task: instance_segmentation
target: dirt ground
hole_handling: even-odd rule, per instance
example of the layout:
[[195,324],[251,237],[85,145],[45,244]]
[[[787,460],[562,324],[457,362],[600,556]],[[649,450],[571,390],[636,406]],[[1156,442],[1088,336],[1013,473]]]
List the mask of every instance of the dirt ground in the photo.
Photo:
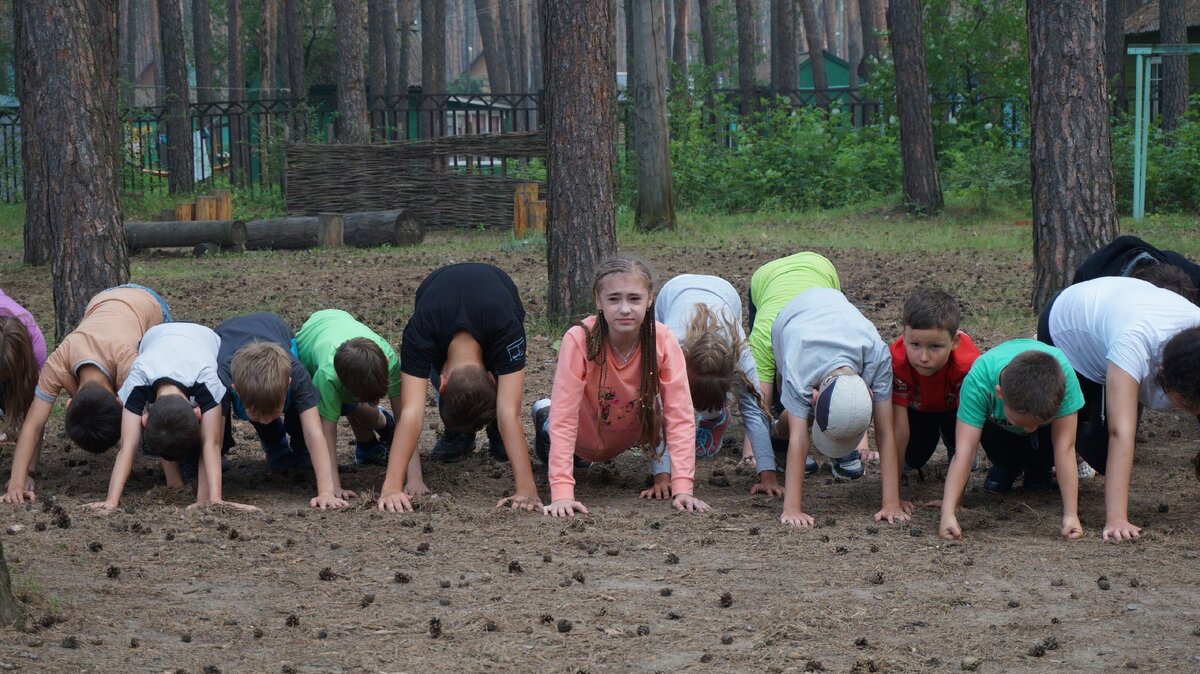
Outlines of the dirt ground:
[[[483,452],[457,465],[426,464],[426,482],[437,494],[420,500],[417,512],[399,517],[372,508],[383,469],[354,466],[348,428],[339,437],[343,484],[361,494],[356,507],[344,512],[310,511],[312,476],[268,476],[251,428],[241,424],[224,487],[228,498],[262,506],[262,515],[185,508],[191,496],[166,492],[153,463],[137,466],[119,512],[97,517],[79,506],[104,496],[113,454],[96,457],[68,447],[57,415],[50,425],[36,505],[0,509],[4,529],[24,527],[0,538],[28,616],[23,629],[0,629],[0,668],[32,671],[342,672],[347,671],[980,671],[1200,670],[1199,485],[1188,462],[1198,446],[1196,423],[1178,416],[1148,414],[1141,432],[1129,512],[1146,533],[1136,544],[1103,544],[1103,478],[1082,484],[1080,500],[1086,539],[1071,544],[1058,539],[1058,494],[985,495],[978,472],[967,489],[963,544],[945,544],[937,538],[938,512],[922,509],[908,525],[876,525],[870,517],[879,507],[879,468],[854,483],[833,483],[826,467],[806,484],[806,504],[819,526],[795,531],[778,523],[781,501],[748,494],[754,475],[736,464],[742,429],[731,424],[722,456],[698,464],[697,495],[715,507],[712,515],[675,514],[667,504],[636,499],[648,476],[645,459],[629,454],[581,475],[578,496],[593,513],[570,522],[491,509],[511,487],[510,471]],[[491,261],[513,274],[531,314],[527,403],[549,394],[555,355],[545,319],[544,249],[473,235],[467,243],[441,235],[420,251],[314,252],[201,259],[158,253],[133,257],[133,280],[156,287],[172,304],[177,318],[211,324],[240,312],[270,308],[299,325],[313,309],[344,307],[397,343],[417,285],[428,271],[452,261]],[[890,254],[821,248],[837,265],[847,294],[892,339],[904,296],[916,283],[938,284],[955,292],[967,307],[964,328],[984,346],[1034,331],[1030,315],[1019,330],[997,328],[996,316],[1020,314],[1031,279],[1028,254],[966,252]],[[771,242],[751,240],[732,249],[695,245],[634,248],[654,266],[661,282],[677,272],[718,272],[744,291],[752,270],[778,254]],[[3,287],[42,317],[51,316],[48,272],[7,265]],[[922,481],[907,482],[903,496],[919,504],[940,496],[946,456],[939,450]],[[431,408],[420,448],[430,450],[438,427]],[[7,480],[12,443],[5,444],[0,470]],[[543,471],[537,477],[543,499],[549,495]]]

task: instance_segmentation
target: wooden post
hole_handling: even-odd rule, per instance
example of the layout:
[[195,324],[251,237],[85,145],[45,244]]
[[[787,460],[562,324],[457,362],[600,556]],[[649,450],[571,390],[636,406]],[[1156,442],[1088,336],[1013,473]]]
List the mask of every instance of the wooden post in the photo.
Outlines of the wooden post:
[[196,200],[195,215],[196,220],[209,221],[214,220],[218,220],[217,216],[218,198],[211,196],[198,196]]
[[528,218],[528,203],[538,198],[538,183],[521,183],[516,186],[514,194],[514,208],[513,233],[516,238],[522,238],[526,233]]
[[342,214],[328,213],[323,213],[318,215],[318,224],[317,245],[321,248],[331,248],[342,247],[344,243],[343,236],[344,230]]
[[527,207],[527,232],[536,232],[544,235],[546,232],[546,204],[545,200],[533,200],[528,202]]
[[194,214],[194,204],[190,203],[182,203],[176,205],[173,212],[174,220],[183,221],[191,221],[195,219]]
[[217,220],[232,220],[232,194],[231,190],[224,189],[222,190],[216,190],[214,193],[218,201],[216,217]]

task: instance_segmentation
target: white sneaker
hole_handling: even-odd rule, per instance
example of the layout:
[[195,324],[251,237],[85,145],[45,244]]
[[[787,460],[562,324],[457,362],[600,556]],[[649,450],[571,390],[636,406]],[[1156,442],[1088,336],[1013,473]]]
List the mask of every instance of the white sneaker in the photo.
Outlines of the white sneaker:
[[1096,471],[1085,461],[1081,461],[1078,465],[1078,476],[1080,480],[1087,480],[1096,476]]

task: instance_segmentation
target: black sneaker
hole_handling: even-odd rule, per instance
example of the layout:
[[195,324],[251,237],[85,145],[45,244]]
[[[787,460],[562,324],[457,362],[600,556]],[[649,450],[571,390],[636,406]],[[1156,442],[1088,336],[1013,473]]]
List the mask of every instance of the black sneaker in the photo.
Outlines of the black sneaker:
[[535,435],[535,453],[544,465],[548,465],[550,442],[547,427],[550,405],[550,399],[542,399],[535,402],[531,409]]
[[464,458],[474,451],[475,441],[475,433],[461,433],[447,430],[432,449],[431,455],[433,459],[448,463],[456,462]]
[[507,462],[508,458],[505,446],[496,421],[493,421],[486,426],[486,433],[488,440],[490,454],[496,461]]
[[1013,484],[1020,473],[1011,471],[1003,466],[994,463],[984,482],[983,487],[985,491],[1001,494],[1011,492]]
[[1023,482],[1023,489],[1027,492],[1051,492],[1055,487],[1053,477],[1048,469],[1042,470],[1026,470]]

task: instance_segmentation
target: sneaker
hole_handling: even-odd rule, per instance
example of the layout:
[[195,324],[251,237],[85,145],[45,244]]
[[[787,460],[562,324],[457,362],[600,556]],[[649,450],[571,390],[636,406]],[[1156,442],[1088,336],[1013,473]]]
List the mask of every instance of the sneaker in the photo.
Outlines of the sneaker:
[[1048,469],[1041,472],[1030,470],[1026,470],[1023,482],[1023,487],[1024,491],[1034,493],[1047,492],[1051,491],[1056,487]]
[[448,463],[457,462],[473,452],[475,445],[475,433],[462,433],[446,430],[442,436],[432,449],[431,455],[433,459]]
[[491,455],[496,461],[507,462],[508,458],[505,446],[496,421],[493,421],[486,426],[486,433],[489,445],[489,451]]
[[550,399],[540,399],[532,405],[531,412],[535,433],[535,453],[544,465],[548,465],[550,442],[548,431],[548,419],[550,407]]
[[839,459],[835,459],[831,461],[831,470],[835,479],[844,480],[855,480],[861,478],[864,474],[864,468],[858,451],[854,450],[849,454]]
[[819,465],[817,461],[811,456],[806,457],[805,468],[805,475],[812,475],[816,473],[819,469]]
[[1086,461],[1083,461],[1078,464],[1078,476],[1080,480],[1087,480],[1095,477],[1097,473],[1095,469],[1089,465]]
[[727,408],[723,408],[717,416],[711,419],[702,419],[697,422],[696,431],[696,458],[710,458],[720,452],[724,432],[729,417]]
[[379,441],[368,444],[356,444],[355,449],[355,463],[361,465],[376,465],[387,466],[391,446]]
[[1013,472],[1006,468],[997,464],[993,464],[984,482],[983,490],[993,493],[1001,494],[1010,492],[1014,483],[1020,472]]
[[392,442],[396,425],[395,419],[393,415],[381,407],[378,407],[379,411],[385,418],[385,427],[376,431],[379,440],[390,447]]

